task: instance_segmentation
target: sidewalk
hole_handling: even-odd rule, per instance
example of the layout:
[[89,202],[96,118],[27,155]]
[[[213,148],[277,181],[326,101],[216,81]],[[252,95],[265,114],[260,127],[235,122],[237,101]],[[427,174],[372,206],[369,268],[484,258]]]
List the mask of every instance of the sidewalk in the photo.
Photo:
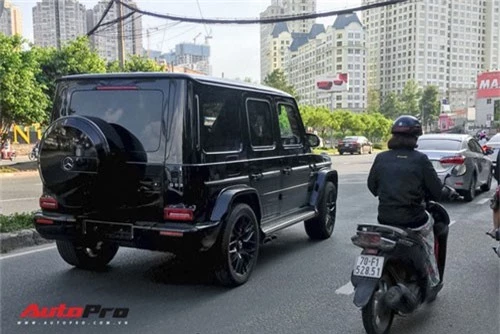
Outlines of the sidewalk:
[[10,176],[22,173],[33,172],[38,172],[37,160],[30,161],[27,155],[22,155],[24,156],[19,156],[14,159],[14,161],[6,160],[0,160],[0,170],[3,167],[8,167],[16,170],[15,171],[3,172],[0,171],[0,177],[5,176]]

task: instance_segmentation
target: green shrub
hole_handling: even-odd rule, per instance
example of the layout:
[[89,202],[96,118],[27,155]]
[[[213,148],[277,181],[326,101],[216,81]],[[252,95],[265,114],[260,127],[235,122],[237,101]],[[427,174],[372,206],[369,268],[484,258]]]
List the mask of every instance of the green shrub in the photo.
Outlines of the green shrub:
[[373,146],[374,149],[382,149],[382,147],[383,147],[381,143],[374,143]]
[[10,215],[0,215],[0,233],[11,232],[34,227],[33,220],[33,213],[29,213],[17,213]]

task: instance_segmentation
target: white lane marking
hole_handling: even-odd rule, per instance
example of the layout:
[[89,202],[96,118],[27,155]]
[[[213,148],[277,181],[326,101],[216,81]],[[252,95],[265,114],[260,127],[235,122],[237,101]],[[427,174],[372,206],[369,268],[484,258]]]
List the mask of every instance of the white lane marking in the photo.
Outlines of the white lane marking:
[[482,199],[477,201],[476,204],[480,205],[484,204],[490,200],[490,198],[484,198]]
[[0,256],[0,261],[6,259],[17,257],[30,254],[44,251],[57,248],[53,245],[48,247],[32,250],[27,251],[13,254],[10,255]]
[[[348,283],[339,288],[334,292],[337,294],[350,295],[350,294],[354,293],[354,288],[351,282],[348,282]],[[456,223],[456,220],[451,220],[449,226],[450,226]]]
[[39,197],[28,197],[24,198],[18,198],[10,199],[0,200],[0,202],[8,202],[19,201],[30,200],[39,199]]
[[354,292],[354,288],[351,282],[349,282],[335,291],[336,294],[350,295],[351,294]]

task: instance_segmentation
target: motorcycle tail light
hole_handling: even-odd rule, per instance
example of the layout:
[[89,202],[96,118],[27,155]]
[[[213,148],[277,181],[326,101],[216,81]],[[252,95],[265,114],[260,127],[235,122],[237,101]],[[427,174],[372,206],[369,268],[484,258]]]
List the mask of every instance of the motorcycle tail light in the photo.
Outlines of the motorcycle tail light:
[[395,241],[382,237],[379,233],[369,232],[357,232],[357,234],[351,238],[353,244],[363,249],[368,248],[375,248],[385,250],[389,250],[395,247],[396,243]]

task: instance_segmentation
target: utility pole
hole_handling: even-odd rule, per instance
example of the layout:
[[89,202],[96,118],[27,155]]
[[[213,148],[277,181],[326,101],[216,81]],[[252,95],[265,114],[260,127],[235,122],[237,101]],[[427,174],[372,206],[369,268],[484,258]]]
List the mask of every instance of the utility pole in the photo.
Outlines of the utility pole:
[[[124,45],[124,39],[123,20],[118,21],[118,55],[120,67],[123,71],[124,67],[124,52],[125,54]],[[118,18],[122,18],[123,15],[122,10],[122,6],[121,2],[116,2],[118,17]]]

